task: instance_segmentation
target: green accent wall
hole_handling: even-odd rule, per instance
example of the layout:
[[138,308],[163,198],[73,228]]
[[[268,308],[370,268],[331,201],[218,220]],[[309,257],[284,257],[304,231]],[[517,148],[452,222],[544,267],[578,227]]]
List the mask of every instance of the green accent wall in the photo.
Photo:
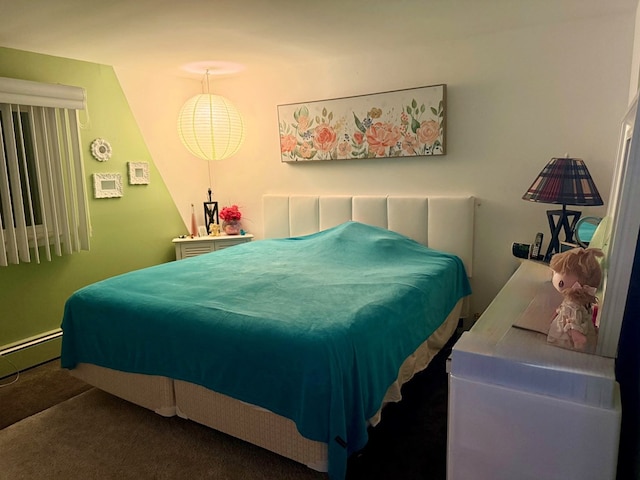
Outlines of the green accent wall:
[[[0,76],[50,83],[57,83],[82,87],[86,90],[88,110],[80,113],[82,146],[92,230],[90,250],[62,257],[53,256],[52,261],[42,260],[40,264],[33,263],[0,267],[0,348],[60,327],[65,301],[76,290],[91,283],[122,273],[175,259],[171,238],[186,228],[152,159],[113,69],[109,66],[38,54],[0,47]],[[123,198],[93,199],[92,173],[121,173],[123,181]],[[15,354],[11,360],[21,369],[55,357],[60,350],[48,348]],[[144,161],[149,163],[150,185],[128,185],[128,161]],[[112,158],[106,162],[97,162],[90,154],[90,144],[96,138],[103,138],[109,141],[113,150]],[[10,374],[15,368],[0,356],[0,377]]]

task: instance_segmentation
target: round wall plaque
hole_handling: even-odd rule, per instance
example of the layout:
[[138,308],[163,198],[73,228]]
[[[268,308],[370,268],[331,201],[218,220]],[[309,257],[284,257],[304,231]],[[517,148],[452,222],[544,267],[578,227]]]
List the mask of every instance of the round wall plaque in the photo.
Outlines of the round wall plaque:
[[107,140],[100,138],[96,138],[91,144],[91,152],[93,157],[97,160],[103,162],[109,160],[112,154],[112,150],[111,146]]

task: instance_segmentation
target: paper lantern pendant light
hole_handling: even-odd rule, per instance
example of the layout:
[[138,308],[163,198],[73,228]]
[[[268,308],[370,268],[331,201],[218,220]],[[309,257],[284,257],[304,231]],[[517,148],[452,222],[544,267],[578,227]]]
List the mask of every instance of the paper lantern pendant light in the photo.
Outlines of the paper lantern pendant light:
[[179,135],[186,148],[197,157],[207,160],[220,160],[231,156],[239,150],[244,140],[245,134],[244,124],[241,115],[230,101],[221,96],[206,93],[194,96],[186,102],[179,113],[178,124]]

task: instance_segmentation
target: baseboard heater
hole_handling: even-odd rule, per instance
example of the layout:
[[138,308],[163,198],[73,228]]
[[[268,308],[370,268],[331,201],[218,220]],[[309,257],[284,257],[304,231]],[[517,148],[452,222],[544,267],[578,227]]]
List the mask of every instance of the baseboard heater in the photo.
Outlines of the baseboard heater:
[[54,330],[31,337],[3,346],[0,350],[0,356],[12,354],[28,348],[33,347],[58,338],[62,336],[62,330],[59,328]]

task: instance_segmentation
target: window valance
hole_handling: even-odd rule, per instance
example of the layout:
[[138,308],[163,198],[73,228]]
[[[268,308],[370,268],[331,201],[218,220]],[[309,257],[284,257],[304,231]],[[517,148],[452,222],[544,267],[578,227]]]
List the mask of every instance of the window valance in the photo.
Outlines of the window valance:
[[56,84],[51,84],[25,80],[2,77],[0,77],[0,103],[15,104],[31,106],[62,108],[78,110],[82,110],[86,108],[86,97],[85,90],[80,87]]

